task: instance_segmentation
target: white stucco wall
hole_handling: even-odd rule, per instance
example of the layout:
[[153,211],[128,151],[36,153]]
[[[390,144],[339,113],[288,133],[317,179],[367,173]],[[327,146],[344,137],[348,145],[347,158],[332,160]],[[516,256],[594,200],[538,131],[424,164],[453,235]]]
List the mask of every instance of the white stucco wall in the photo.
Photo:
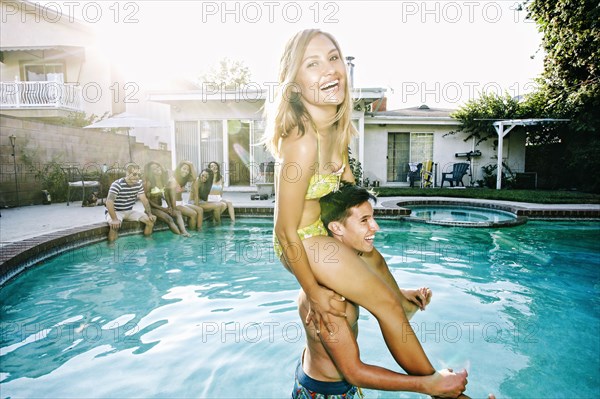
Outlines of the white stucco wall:
[[[370,181],[379,180],[381,184],[402,186],[409,184],[404,182],[387,183],[387,162],[388,134],[392,132],[409,133],[434,133],[433,152],[433,161],[437,164],[436,187],[441,184],[441,173],[451,171],[454,163],[467,162],[466,157],[456,157],[455,153],[463,153],[475,150],[480,150],[483,156],[472,158],[472,165],[473,182],[482,179],[482,166],[497,163],[497,155],[493,140],[487,140],[474,147],[473,139],[464,142],[466,135],[462,133],[447,135],[450,131],[454,130],[457,126],[428,124],[414,125],[397,123],[393,124],[388,123],[384,124],[365,124],[365,161],[363,165],[364,177],[369,178]],[[516,132],[508,135],[504,140],[504,152],[503,157],[513,172],[523,171],[525,160],[525,134],[521,132]],[[465,176],[464,181],[466,186],[469,182],[469,176]],[[424,160],[412,160],[419,163]]]

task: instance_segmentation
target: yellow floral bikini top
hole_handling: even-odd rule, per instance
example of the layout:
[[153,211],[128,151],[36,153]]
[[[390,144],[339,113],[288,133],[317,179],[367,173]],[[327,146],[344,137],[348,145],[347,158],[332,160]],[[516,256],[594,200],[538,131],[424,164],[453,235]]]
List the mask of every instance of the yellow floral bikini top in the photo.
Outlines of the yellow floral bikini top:
[[[319,169],[317,164],[317,172],[311,177],[305,198],[308,200],[321,198],[330,193],[339,189],[342,174],[346,165],[345,161],[338,171],[332,173],[324,174],[319,173]],[[318,159],[320,159],[320,141],[318,131],[317,133],[317,139]]]

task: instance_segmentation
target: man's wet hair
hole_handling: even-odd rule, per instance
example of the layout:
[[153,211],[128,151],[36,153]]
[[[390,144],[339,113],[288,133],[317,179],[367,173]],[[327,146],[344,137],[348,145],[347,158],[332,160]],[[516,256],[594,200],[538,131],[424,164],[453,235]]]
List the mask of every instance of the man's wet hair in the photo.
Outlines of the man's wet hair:
[[330,236],[332,233],[328,227],[329,222],[337,221],[344,224],[351,213],[351,208],[358,206],[365,202],[372,200],[375,204],[377,201],[375,195],[366,189],[350,183],[342,182],[339,190],[329,193],[320,199],[321,213],[321,219]]

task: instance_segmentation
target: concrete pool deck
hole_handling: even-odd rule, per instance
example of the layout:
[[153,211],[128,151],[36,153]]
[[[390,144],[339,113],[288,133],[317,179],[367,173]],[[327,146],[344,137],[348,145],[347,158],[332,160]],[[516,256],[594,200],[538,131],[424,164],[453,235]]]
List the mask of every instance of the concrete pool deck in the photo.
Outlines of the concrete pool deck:
[[[0,285],[25,268],[65,250],[90,243],[104,240],[107,233],[107,226],[104,220],[104,206],[81,207],[81,202],[72,202],[69,207],[64,203],[45,205],[38,205],[1,209],[0,216]],[[520,216],[526,216],[532,219],[600,219],[600,204],[534,204],[518,202],[441,197],[380,197],[376,209],[376,216],[380,218],[389,218],[400,219],[410,213],[401,206],[426,204],[433,205],[473,205],[488,208],[506,210]],[[236,208],[236,215],[243,217],[272,217],[274,203],[273,198],[265,200],[251,200],[251,192],[225,192],[224,197],[232,201]],[[123,234],[137,233],[141,231],[138,222],[123,228]],[[223,223],[230,223],[225,216]]]

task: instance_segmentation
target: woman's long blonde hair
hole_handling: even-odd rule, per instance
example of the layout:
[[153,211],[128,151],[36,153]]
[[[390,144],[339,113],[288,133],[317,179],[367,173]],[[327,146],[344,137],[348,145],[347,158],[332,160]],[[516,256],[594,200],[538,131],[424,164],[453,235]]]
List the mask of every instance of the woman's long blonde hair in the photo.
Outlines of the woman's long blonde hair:
[[[317,29],[308,29],[299,32],[288,41],[280,61],[280,67],[277,92],[271,112],[267,110],[267,125],[263,141],[268,149],[275,158],[279,158],[279,142],[297,127],[299,135],[306,134],[306,123],[312,122],[311,117],[300,99],[300,93],[292,89],[297,86],[295,80],[301,66],[302,60],[309,43],[316,35],[321,34],[330,39],[338,51],[342,60],[344,59],[339,45],[332,35]],[[338,106],[337,111],[331,122],[337,129],[337,142],[340,153],[345,153],[352,137],[358,133],[351,122],[353,106],[350,84],[346,76],[345,94],[343,102]]]

